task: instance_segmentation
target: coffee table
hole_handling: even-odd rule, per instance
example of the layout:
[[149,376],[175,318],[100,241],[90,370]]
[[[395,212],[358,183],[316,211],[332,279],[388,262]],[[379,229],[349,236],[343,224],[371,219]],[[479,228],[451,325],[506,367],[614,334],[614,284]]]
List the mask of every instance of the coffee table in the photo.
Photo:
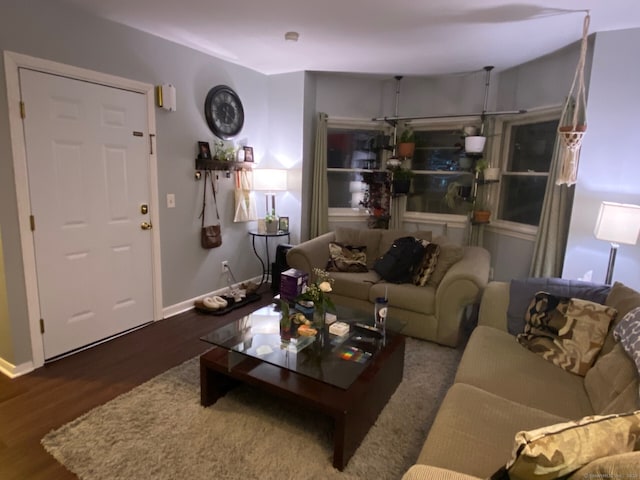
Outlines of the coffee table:
[[254,386],[268,393],[322,413],[334,420],[334,439],[333,467],[343,470],[401,381],[404,367],[405,337],[398,332],[405,324],[388,317],[386,334],[379,338],[353,327],[356,322],[372,324],[373,315],[338,306],[338,320],[352,325],[350,333],[340,338],[325,332],[299,351],[293,343],[281,338],[279,328],[280,312],[273,305],[263,307],[240,319],[215,330],[200,339],[217,347],[200,356],[201,404],[209,407],[234,386],[242,383]]

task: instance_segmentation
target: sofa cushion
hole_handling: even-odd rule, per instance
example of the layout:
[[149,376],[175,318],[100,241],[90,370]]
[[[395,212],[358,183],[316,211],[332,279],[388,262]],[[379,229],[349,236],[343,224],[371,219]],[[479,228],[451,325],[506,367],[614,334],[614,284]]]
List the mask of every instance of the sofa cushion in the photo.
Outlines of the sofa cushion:
[[510,400],[566,418],[578,418],[595,413],[584,387],[584,378],[565,371],[519,345],[513,336],[504,331],[485,326],[478,326],[471,335],[457,371],[455,381],[473,385]]
[[428,287],[422,287],[411,284],[397,284],[382,282],[371,286],[368,299],[370,302],[374,303],[376,298],[387,296],[391,308],[395,307],[423,314],[435,314],[435,289]]
[[591,367],[602,347],[610,324],[616,313],[616,309],[585,300],[560,297],[544,292],[538,292],[533,299],[526,315],[525,333],[517,335],[518,342],[526,348],[561,368],[576,374],[584,376]]
[[330,272],[365,272],[368,270],[366,262],[366,246],[354,246],[346,245],[336,242],[329,242],[329,260],[327,264],[326,270]]
[[428,243],[421,263],[418,267],[413,279],[413,283],[418,286],[425,286],[436,268],[438,258],[440,250],[440,245],[433,243]]
[[493,475],[491,479],[531,479],[550,480],[564,477],[595,460],[617,454],[631,452],[640,448],[640,411],[630,413],[601,416],[589,416],[576,421],[565,422],[529,431],[521,431],[516,434],[512,456],[505,468]]
[[[589,397],[595,413],[601,414],[635,410],[640,408],[638,397],[638,373],[632,360],[625,352],[620,344],[616,344],[610,352],[600,356],[594,365],[586,374],[584,380],[585,389]],[[616,410],[611,409],[616,406]]]
[[526,311],[534,294],[539,291],[545,291],[557,296],[569,298],[578,298],[592,301],[603,305],[611,289],[610,286],[600,284],[556,278],[536,278],[514,279],[509,284],[509,304],[507,312],[508,331],[514,335],[524,332]]
[[339,295],[342,295],[366,301],[369,301],[369,292],[372,285],[381,280],[378,274],[372,270],[362,273],[340,272],[331,272],[329,276],[335,280],[332,286],[332,291]]
[[628,312],[637,307],[640,307],[640,293],[630,288],[619,282],[615,282],[610,291],[605,302],[605,304],[616,309],[618,313],[602,349],[602,354],[608,353],[614,346],[616,342],[613,336],[613,330],[617,324]]
[[486,478],[507,462],[510,457],[515,434],[524,429],[531,429],[560,422],[567,419],[514,402],[470,385],[456,383],[448,391],[441,405],[416,463],[425,464],[448,469],[479,477]]
[[435,269],[427,282],[427,285],[437,288],[447,272],[452,266],[463,258],[464,254],[464,250],[461,246],[453,244],[440,244],[440,250]]
[[638,372],[640,372],[640,307],[637,307],[626,314],[617,325],[614,330],[614,338],[621,344],[625,351],[633,360],[636,366]]
[[569,478],[577,480],[600,479],[637,479],[639,475],[637,470],[640,463],[640,451],[634,451],[610,456],[594,460],[578,470]]
[[380,230],[364,229],[359,229],[343,227],[338,227],[335,231],[335,241],[345,245],[351,245],[366,246],[367,256],[367,267],[371,269],[379,251],[379,247],[381,232]]

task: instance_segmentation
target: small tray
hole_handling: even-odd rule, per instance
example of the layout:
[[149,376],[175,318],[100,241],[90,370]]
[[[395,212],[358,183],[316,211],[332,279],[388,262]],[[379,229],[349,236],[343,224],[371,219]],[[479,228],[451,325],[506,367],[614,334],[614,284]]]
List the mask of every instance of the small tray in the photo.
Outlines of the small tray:
[[220,309],[213,310],[208,308],[203,305],[202,301],[196,301],[194,305],[195,310],[202,313],[219,316],[230,312],[245,305],[256,301],[260,299],[261,295],[255,292],[253,293],[247,294],[247,296],[239,301],[235,301],[233,297],[222,295],[221,297],[225,299],[228,303],[227,307]]

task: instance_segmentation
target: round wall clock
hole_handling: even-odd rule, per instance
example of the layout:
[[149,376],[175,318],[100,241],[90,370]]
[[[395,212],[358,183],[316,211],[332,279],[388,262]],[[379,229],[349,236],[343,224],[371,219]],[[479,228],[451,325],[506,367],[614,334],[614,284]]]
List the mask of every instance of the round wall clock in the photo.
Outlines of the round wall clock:
[[240,99],[236,92],[231,88],[225,85],[218,85],[209,91],[205,100],[205,116],[209,127],[214,134],[223,139],[229,139],[239,133],[243,127],[244,119],[244,110]]

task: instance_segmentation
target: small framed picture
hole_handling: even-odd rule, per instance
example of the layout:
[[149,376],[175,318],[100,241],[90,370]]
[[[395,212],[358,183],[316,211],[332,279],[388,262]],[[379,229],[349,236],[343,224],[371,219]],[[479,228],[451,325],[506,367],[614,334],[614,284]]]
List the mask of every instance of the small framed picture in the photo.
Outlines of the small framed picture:
[[244,161],[247,162],[254,162],[253,149],[253,148],[249,146],[245,146],[243,147],[244,153]]
[[278,230],[284,232],[288,232],[289,230],[289,217],[279,217],[279,223]]
[[204,142],[200,141],[198,143],[199,154],[198,152],[198,158],[205,159],[209,159],[211,158],[211,154],[210,147],[208,142]]

